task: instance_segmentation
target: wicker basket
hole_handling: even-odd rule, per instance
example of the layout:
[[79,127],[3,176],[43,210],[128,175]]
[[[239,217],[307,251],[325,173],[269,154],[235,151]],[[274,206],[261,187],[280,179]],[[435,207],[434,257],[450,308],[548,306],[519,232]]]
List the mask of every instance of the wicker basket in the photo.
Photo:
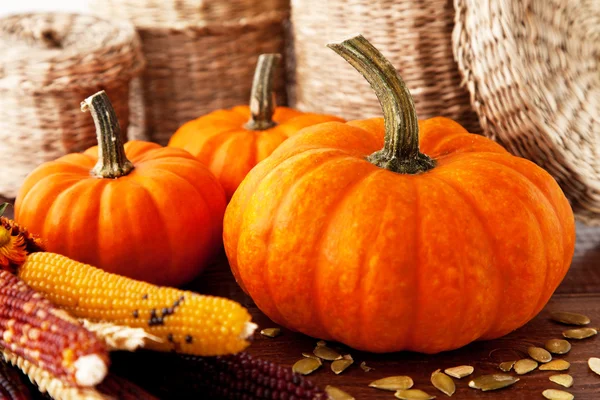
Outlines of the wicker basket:
[[588,222],[600,223],[600,0],[531,0],[527,1],[475,0],[456,0],[457,13],[454,41],[455,55],[471,95],[471,100],[486,135],[499,141],[514,153],[530,159],[553,174],[569,198],[578,217]]
[[143,63],[138,36],[130,24],[117,24],[91,16],[68,14],[44,13],[14,15],[0,19],[0,155],[0,195],[10,198],[15,196],[26,175],[41,163],[51,160],[70,152],[81,151],[95,144],[96,138],[94,124],[90,116],[80,111],[80,102],[88,96],[101,89],[105,89],[110,96],[125,133],[129,119],[128,101],[130,80],[142,70]]
[[[288,17],[288,0],[267,0],[259,2],[255,0],[184,0],[175,2],[158,0],[92,0],[92,8],[97,13],[130,20],[136,27],[142,39],[143,51],[148,64],[143,76],[143,81],[139,88],[145,109],[145,133],[141,138],[165,144],[180,125],[201,115],[219,108],[225,108],[247,103],[249,99],[252,79],[258,56],[262,53],[282,52],[284,47],[282,22]],[[285,101],[284,73],[282,68],[276,84],[279,102]]]
[[425,118],[441,115],[455,119],[473,132],[479,131],[477,117],[470,106],[468,91],[460,85],[461,79],[453,57],[451,36],[454,20],[454,9],[450,0],[292,0],[292,25],[294,41],[295,75],[291,77],[290,103],[303,110],[335,114],[350,119],[355,119],[381,115],[381,110],[375,95],[366,81],[332,51],[324,46],[330,42],[337,42],[361,33],[381,51],[399,71],[410,89],[415,101],[419,118]]

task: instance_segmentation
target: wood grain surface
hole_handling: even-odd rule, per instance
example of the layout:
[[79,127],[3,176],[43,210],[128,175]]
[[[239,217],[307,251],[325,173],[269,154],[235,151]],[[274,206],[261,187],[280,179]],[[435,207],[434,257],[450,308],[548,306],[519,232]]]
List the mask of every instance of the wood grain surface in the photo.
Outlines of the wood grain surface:
[[[600,229],[577,224],[577,245],[571,269],[545,309],[532,321],[522,328],[500,339],[474,343],[461,349],[436,355],[425,355],[409,352],[378,355],[340,348],[353,356],[355,363],[339,376],[331,371],[329,362],[309,377],[319,386],[333,385],[351,394],[357,399],[394,399],[393,392],[380,391],[367,387],[374,380],[393,375],[410,375],[415,382],[414,386],[442,399],[448,397],[431,386],[430,376],[433,371],[460,365],[472,365],[475,369],[473,376],[498,372],[498,363],[527,357],[527,347],[534,345],[542,346],[547,339],[558,338],[567,327],[549,320],[549,312],[561,310],[584,313],[592,319],[591,326],[600,327]],[[543,399],[542,391],[550,388],[568,390],[579,400],[591,400],[600,399],[600,377],[592,372],[586,364],[589,357],[600,357],[600,338],[596,336],[582,341],[571,340],[573,348],[566,356],[556,356],[572,363],[569,372],[574,378],[573,388],[565,389],[549,381],[548,377],[558,372],[536,370],[520,377],[520,381],[509,388],[493,392],[481,392],[468,387],[468,377],[456,381],[457,390],[452,399],[460,400],[473,399],[508,400]],[[188,288],[199,292],[229,297],[241,303],[249,309],[260,328],[275,327],[273,323],[257,309],[249,297],[240,290],[230,272],[226,260],[223,255],[220,260],[209,268]],[[248,351],[251,355],[288,366],[302,358],[301,352],[311,352],[316,343],[314,339],[284,329],[278,338],[266,338],[257,333]],[[374,370],[364,372],[358,365],[363,361]],[[508,309],[512,306],[511,299],[507,298],[504,305]]]

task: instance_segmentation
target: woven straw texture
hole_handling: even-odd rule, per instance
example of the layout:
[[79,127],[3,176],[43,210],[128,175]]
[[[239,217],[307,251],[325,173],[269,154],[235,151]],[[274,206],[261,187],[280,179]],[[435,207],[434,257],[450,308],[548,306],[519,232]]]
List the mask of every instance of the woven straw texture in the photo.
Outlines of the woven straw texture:
[[553,174],[569,198],[578,218],[589,223],[600,223],[600,0],[511,0],[456,0],[456,25],[453,36],[455,55],[471,95],[471,100],[486,135],[499,141],[512,152],[533,161]]
[[144,63],[139,40],[132,25],[113,23],[91,16],[57,13],[15,15],[0,19],[0,155],[0,194],[10,198],[14,197],[27,174],[40,164],[68,153],[83,150],[97,143],[93,120],[89,114],[80,111],[80,102],[88,96],[103,88],[110,96],[124,132],[128,130],[129,112],[127,103],[130,79],[141,72]]
[[[289,13],[287,0],[268,0],[259,2],[255,0],[213,1],[197,0],[170,1],[154,0],[94,0],[91,5],[95,12],[117,18],[126,18],[135,25],[141,38],[147,64],[142,81],[133,93],[143,99],[144,119],[143,134],[135,138],[151,140],[165,145],[171,136],[183,123],[215,110],[249,102],[252,79],[258,56],[262,53],[280,53],[284,50],[283,23]],[[279,102],[285,101],[284,72],[280,67],[275,86]]]
[[380,106],[368,83],[336,54],[326,47],[327,43],[340,41],[361,33],[381,51],[398,70],[407,84],[415,101],[419,118],[426,118],[441,115],[456,119],[472,132],[479,131],[477,117],[470,105],[468,92],[460,85],[461,79],[452,52],[451,34],[454,22],[454,9],[451,0],[292,0],[292,25],[294,40],[295,75],[291,77],[290,103],[303,110],[335,114],[348,119],[356,119],[381,115]]

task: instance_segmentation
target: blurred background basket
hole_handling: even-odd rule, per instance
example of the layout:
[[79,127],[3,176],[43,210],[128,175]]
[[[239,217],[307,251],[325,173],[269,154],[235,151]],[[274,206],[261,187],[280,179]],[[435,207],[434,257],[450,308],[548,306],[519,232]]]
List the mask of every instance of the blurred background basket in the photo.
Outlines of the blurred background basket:
[[141,72],[143,64],[139,40],[132,25],[114,23],[91,16],[62,13],[17,14],[0,19],[0,155],[0,195],[10,198],[14,197],[27,174],[40,164],[57,158],[67,153],[83,150],[97,143],[93,120],[88,114],[80,111],[80,102],[98,90],[105,89],[112,101],[125,135],[129,120],[128,98],[130,80]]
[[[262,53],[284,52],[283,22],[288,18],[289,4],[287,0],[238,0],[216,1],[194,0],[171,1],[153,0],[92,0],[91,5],[94,12],[114,18],[125,18],[135,25],[140,35],[147,64],[141,83],[137,87],[134,94],[143,99],[145,122],[140,136],[134,138],[151,140],[164,145],[181,124],[214,110],[248,103],[254,70],[258,56]],[[278,102],[285,102],[284,70],[280,68],[276,84]]]
[[510,151],[533,161],[553,174],[567,195],[579,219],[596,224],[600,224],[600,0],[531,0],[527,1],[475,0],[456,0],[457,15],[454,36],[455,55],[470,92],[473,106],[479,116],[484,133],[506,146]]
[[380,107],[374,94],[364,79],[350,66],[340,60],[339,56],[325,46],[328,42],[337,42],[361,33],[385,55],[399,71],[411,91],[415,101],[419,118],[425,118],[441,115],[455,119],[472,132],[479,132],[478,120],[470,105],[469,93],[461,84],[461,78],[452,53],[452,33],[455,13],[451,0],[292,0],[292,20],[295,72],[290,77],[290,104],[303,110],[335,114],[351,120],[381,115]]

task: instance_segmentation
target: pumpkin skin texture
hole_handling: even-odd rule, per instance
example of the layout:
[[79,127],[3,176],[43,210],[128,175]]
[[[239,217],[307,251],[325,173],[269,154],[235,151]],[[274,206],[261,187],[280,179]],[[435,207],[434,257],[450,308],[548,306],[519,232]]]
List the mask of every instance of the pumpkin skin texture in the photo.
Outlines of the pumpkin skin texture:
[[[287,107],[276,107],[272,103],[267,122],[253,127],[249,126],[253,114],[249,106],[238,106],[228,110],[218,110],[188,122],[180,127],[170,139],[168,146],[185,149],[200,160],[218,178],[226,193],[227,199],[230,199],[242,180],[253,167],[273,152],[283,141],[303,128],[324,122],[344,120],[333,116],[301,112]],[[270,70],[254,79],[259,81],[271,78]],[[263,96],[267,99],[271,99],[272,90],[268,88]],[[253,88],[254,93],[260,86],[255,84]],[[260,105],[262,101],[257,101],[253,104]],[[257,74],[260,70],[260,59]]]
[[568,201],[553,178],[530,161],[510,155],[503,147],[484,137],[472,134],[449,119],[440,117],[418,122],[420,149],[436,162],[434,168],[414,174],[392,172],[366,160],[385,145],[386,128],[383,118],[343,123],[333,122],[310,127],[283,143],[273,154],[249,173],[227,207],[224,224],[224,244],[233,275],[262,311],[279,325],[321,339],[338,341],[356,349],[374,352],[412,351],[434,353],[458,348],[476,340],[499,338],[525,324],[541,311],[569,268],[574,249],[575,237],[574,217]]
[[221,248],[222,220],[226,204],[225,195],[216,178],[191,155],[180,149],[162,147],[157,144],[139,141],[130,141],[124,145],[124,152],[134,167],[128,174],[112,179],[93,176],[90,172],[98,160],[98,147],[93,147],[82,153],[73,153],[42,165],[29,175],[19,192],[15,206],[15,219],[43,238],[46,250],[65,255],[78,261],[97,266],[107,271],[161,285],[180,286],[198,275],[206,264]]

